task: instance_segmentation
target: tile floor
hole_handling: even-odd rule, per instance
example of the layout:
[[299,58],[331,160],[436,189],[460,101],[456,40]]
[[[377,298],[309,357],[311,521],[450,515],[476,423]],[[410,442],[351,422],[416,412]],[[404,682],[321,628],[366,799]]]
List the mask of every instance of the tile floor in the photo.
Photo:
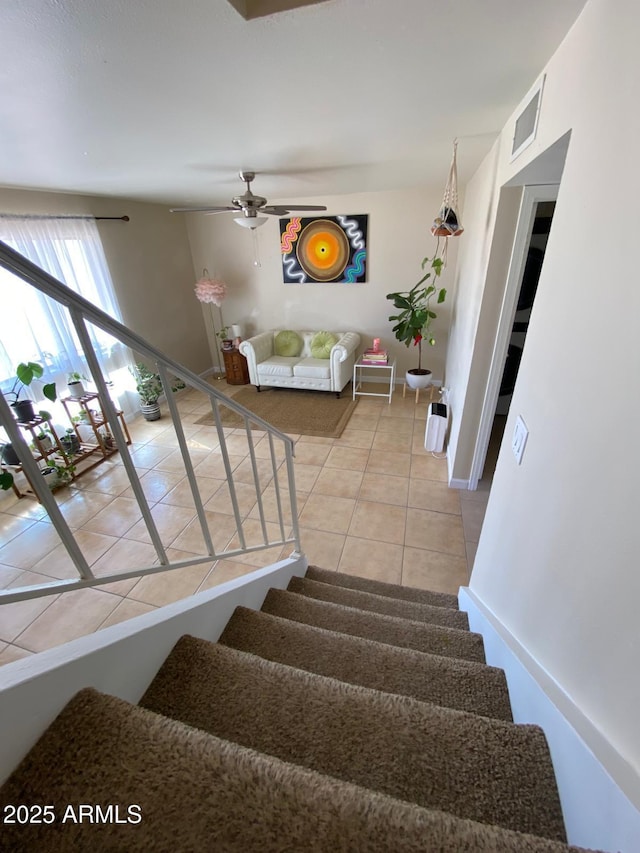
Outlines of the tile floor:
[[[413,586],[453,592],[468,581],[489,493],[490,477],[483,480],[477,493],[448,489],[446,462],[423,450],[427,404],[395,394],[390,405],[384,398],[362,397],[340,439],[296,436],[296,489],[302,546],[310,561],[326,568]],[[261,552],[83,590],[0,606],[0,664],[11,662],[154,609],[266,565],[289,553],[291,548],[278,547]],[[151,564],[156,557],[120,460],[116,455],[56,494],[61,509],[96,575]],[[165,417],[151,424],[140,419],[131,424],[132,454],[159,530],[172,557],[188,559],[193,553],[201,553],[201,539],[170,420]],[[0,589],[76,576],[74,569],[39,503],[4,492],[0,494]],[[203,395],[191,390],[182,392],[177,401],[216,546],[221,550],[236,537],[216,431],[195,422],[210,408]],[[228,430],[230,461],[239,480],[238,498],[250,535],[260,536],[255,492],[247,475],[247,447],[243,432]],[[269,526],[273,523],[274,491],[265,478],[264,504]],[[256,438],[258,464],[265,464],[269,446]],[[231,395],[238,390],[218,380],[215,387]]]

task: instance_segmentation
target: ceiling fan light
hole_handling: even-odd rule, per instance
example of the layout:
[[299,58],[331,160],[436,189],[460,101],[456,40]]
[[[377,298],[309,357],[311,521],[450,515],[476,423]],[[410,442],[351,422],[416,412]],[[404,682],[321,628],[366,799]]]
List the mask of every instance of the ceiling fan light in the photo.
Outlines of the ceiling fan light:
[[255,229],[268,221],[268,216],[255,216],[251,217],[247,216],[241,216],[239,217],[234,217],[234,221],[243,227],[253,229]]

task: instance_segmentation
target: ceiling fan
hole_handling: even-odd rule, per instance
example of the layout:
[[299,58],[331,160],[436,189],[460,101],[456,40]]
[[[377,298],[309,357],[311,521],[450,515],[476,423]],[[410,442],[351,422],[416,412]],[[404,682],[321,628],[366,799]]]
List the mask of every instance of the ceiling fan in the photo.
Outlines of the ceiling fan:
[[285,216],[293,210],[298,211],[326,211],[328,207],[319,205],[300,205],[296,204],[274,205],[268,205],[266,198],[255,195],[251,192],[250,184],[255,179],[255,171],[239,171],[239,178],[246,183],[247,188],[244,193],[233,198],[230,206],[224,206],[184,208],[172,208],[170,212],[203,212],[207,214],[213,214],[227,212],[241,212],[241,216],[234,218],[235,222],[245,227],[254,229],[268,221],[267,216],[259,216],[258,213],[279,216]]

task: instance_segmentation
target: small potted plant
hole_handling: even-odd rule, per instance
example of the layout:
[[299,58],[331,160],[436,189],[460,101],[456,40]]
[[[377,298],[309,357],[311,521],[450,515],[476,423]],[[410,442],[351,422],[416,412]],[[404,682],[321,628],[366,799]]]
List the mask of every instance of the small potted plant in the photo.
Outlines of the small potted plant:
[[[160,407],[158,401],[164,390],[161,379],[159,374],[152,371],[144,364],[140,362],[132,366],[130,370],[136,381],[136,389],[140,398],[140,408],[144,418],[149,421],[158,420],[161,416]],[[171,388],[173,392],[185,388],[185,383],[175,377]]]
[[432,260],[427,257],[422,260],[422,270],[429,264],[430,269],[409,292],[388,293],[386,298],[392,301],[395,308],[399,310],[398,314],[389,316],[389,320],[396,323],[393,328],[396,338],[408,347],[412,344],[418,347],[418,366],[406,372],[406,383],[411,389],[426,387],[431,383],[431,371],[422,367],[422,344],[425,339],[432,347],[436,342],[431,332],[431,323],[437,316],[430,306],[432,298],[437,294],[436,303],[440,304],[444,302],[446,295],[446,288],[437,289],[434,283],[425,284],[433,274],[434,280],[442,274],[443,260],[435,256]]
[[76,398],[83,397],[86,393],[82,380],[87,381],[89,380],[85,375],[75,371],[68,373],[67,384],[68,391],[71,397]]
[[225,326],[216,334],[221,342],[222,348],[225,351],[231,351],[234,347],[233,340],[229,337],[230,331],[230,327]]
[[70,456],[80,452],[81,447],[79,439],[73,428],[67,428],[64,436],[60,436],[60,442],[65,452]]
[[60,458],[55,458],[47,461],[46,467],[42,469],[42,474],[45,478],[49,488],[52,489],[62,485],[68,485],[73,478],[75,467],[73,464],[65,464]]
[[[38,379],[42,377],[44,369],[40,364],[33,362],[19,363],[16,369],[16,377],[10,390],[4,394],[8,398],[14,398],[11,404],[18,422],[26,423],[33,421],[36,416],[32,399],[20,399],[20,395],[26,387],[30,386],[34,379]],[[57,396],[55,383],[48,383],[43,386],[42,391],[43,395],[52,402],[56,401]]]

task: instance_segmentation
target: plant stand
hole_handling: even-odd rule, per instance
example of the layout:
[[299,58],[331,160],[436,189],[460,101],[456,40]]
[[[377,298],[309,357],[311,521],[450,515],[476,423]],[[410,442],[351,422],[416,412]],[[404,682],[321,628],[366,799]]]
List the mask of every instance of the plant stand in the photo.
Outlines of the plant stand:
[[[36,462],[47,462],[57,456],[68,461],[68,457],[50,420],[37,416],[31,420],[22,422],[18,420],[18,426],[31,435],[31,442],[35,449],[34,456]],[[29,485],[28,489],[23,490],[16,484],[15,477],[12,486],[13,491],[17,498],[28,497],[38,499],[33,486],[21,464],[11,465],[2,462],[1,467],[13,473],[23,473]],[[42,430],[45,424],[52,438],[51,446],[48,446],[37,437]],[[54,490],[66,484],[61,482],[55,486]]]
[[[432,402],[433,398],[433,391],[434,387],[432,383],[428,387],[424,388],[419,388],[419,387],[415,389],[415,403],[418,404],[419,400],[420,391],[428,392],[429,396],[429,402]],[[403,385],[403,398],[405,398],[407,389],[407,385],[406,380]]]
[[[78,398],[62,398],[61,401],[73,426],[80,445],[80,451],[72,457],[75,465],[89,459],[90,464],[82,466],[81,470],[75,474],[74,478],[91,469],[114,454],[118,452],[112,437],[104,412],[99,393],[88,393]],[[88,441],[83,437],[79,429],[79,424],[74,421],[74,405],[84,416],[84,424],[92,430],[94,440]],[[131,439],[122,410],[115,410],[125,436],[127,445],[131,445]]]

